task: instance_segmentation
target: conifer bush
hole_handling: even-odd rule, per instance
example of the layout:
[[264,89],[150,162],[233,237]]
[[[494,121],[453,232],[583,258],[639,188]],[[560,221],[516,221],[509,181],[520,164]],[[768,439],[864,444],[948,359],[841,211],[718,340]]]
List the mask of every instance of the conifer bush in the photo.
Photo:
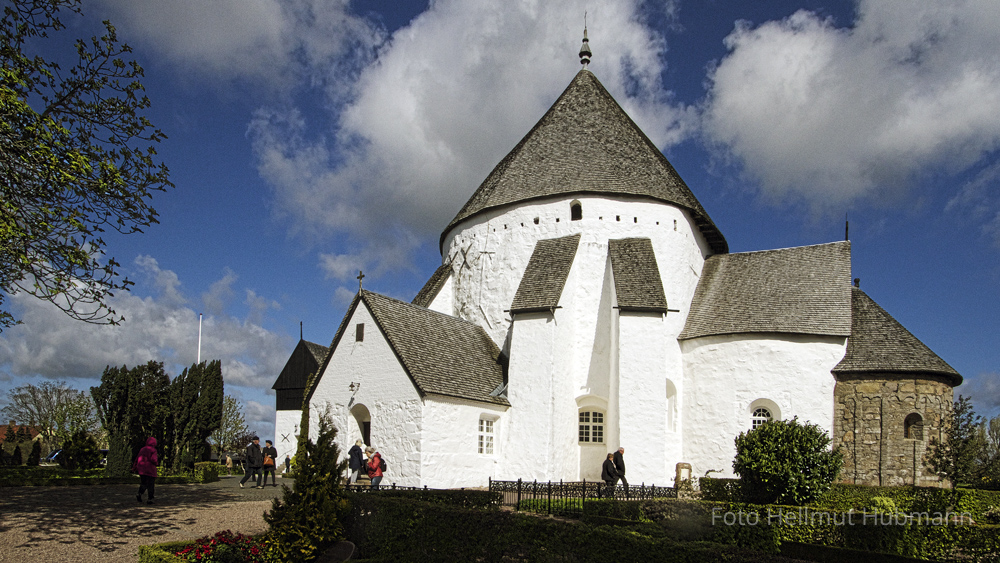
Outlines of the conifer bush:
[[341,486],[341,477],[347,466],[347,459],[337,462],[340,456],[339,449],[334,441],[337,431],[328,412],[320,415],[318,436],[315,443],[307,437],[300,439],[299,450],[296,455],[296,472],[293,489],[283,485],[283,498],[273,500],[272,509],[263,516],[269,527],[268,537],[271,548],[279,560],[292,563],[312,560],[331,544],[346,539],[342,521],[350,506],[344,495]]
[[27,461],[27,465],[35,467],[39,466],[41,458],[41,446],[39,441],[36,440],[32,442],[32,446]]
[[15,466],[19,466],[23,464],[23,455],[21,449],[20,443],[16,443],[13,451],[11,465]]
[[63,445],[62,452],[58,458],[58,462],[63,468],[71,470],[82,469],[94,469],[100,465],[101,455],[97,443],[91,435],[85,430],[78,430]]
[[735,439],[737,452],[733,465],[734,472],[740,476],[740,488],[744,501],[763,504],[803,505],[813,502],[828,490],[842,468],[843,456],[839,449],[829,450],[830,439],[826,432],[815,424],[798,422],[797,417],[790,420],[769,421],[748,432],[742,433]]

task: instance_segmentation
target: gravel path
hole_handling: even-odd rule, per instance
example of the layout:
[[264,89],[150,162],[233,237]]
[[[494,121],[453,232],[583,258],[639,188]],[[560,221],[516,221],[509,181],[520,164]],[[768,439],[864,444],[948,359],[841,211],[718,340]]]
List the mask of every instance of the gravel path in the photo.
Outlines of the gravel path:
[[69,563],[135,563],[138,559],[138,546],[167,541],[194,539],[226,529],[251,534],[263,532],[266,528],[262,515],[271,508],[271,499],[281,495],[281,478],[277,487],[266,486],[263,490],[238,487],[239,477],[223,477],[219,482],[207,484],[177,485],[157,485],[155,505],[137,504],[135,497],[137,485],[0,488],[0,563],[64,562]]

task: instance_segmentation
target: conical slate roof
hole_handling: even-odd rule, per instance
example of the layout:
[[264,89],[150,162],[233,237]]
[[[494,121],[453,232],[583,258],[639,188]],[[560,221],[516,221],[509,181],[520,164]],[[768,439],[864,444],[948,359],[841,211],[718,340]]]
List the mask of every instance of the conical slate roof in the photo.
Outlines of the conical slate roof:
[[861,290],[855,287],[852,291],[852,328],[845,357],[832,371],[836,373],[857,373],[861,372],[938,374],[949,378],[954,386],[961,384],[962,378],[960,374],[919,340]]
[[535,126],[494,169],[444,231],[440,242],[452,228],[463,220],[490,209],[541,198],[574,194],[626,195],[644,197],[673,204],[688,210],[715,253],[728,253],[728,243],[693,194],[664,156],[631,119],[589,70],[581,70],[555,103]]

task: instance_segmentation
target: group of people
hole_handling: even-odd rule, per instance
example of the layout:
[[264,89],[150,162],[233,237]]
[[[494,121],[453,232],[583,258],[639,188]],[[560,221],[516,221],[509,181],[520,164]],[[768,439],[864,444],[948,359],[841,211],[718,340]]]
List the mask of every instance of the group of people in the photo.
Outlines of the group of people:
[[350,475],[347,484],[352,485],[356,483],[363,467],[370,479],[372,489],[378,489],[383,477],[383,472],[387,469],[385,461],[380,453],[370,446],[362,450],[364,443],[362,440],[358,439],[348,452],[349,458],[349,465]]
[[251,443],[246,447],[245,474],[239,484],[240,488],[244,488],[244,484],[249,480],[254,479],[256,484],[253,488],[263,489],[266,485],[267,475],[271,475],[272,487],[276,486],[275,472],[277,453],[271,440],[265,440],[267,446],[260,448],[259,437],[254,436]]
[[609,490],[609,494],[612,494],[619,480],[623,483],[627,495],[628,490],[628,482],[625,476],[626,470],[623,455],[624,457],[625,447],[620,447],[615,453],[609,453],[602,467],[602,478],[606,483]]

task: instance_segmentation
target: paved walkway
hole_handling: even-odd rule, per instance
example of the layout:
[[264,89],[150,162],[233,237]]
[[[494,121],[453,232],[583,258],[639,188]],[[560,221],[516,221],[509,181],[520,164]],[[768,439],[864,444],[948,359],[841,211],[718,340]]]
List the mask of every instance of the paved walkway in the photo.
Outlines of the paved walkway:
[[238,488],[239,476],[224,477],[217,483],[182,485],[157,485],[155,505],[137,504],[135,497],[137,485],[29,487],[0,488],[0,563],[64,562],[71,563],[135,563],[138,558],[138,546],[167,541],[194,539],[226,529],[251,534],[266,531],[263,513],[271,508],[271,498],[280,497],[282,478],[277,480],[279,486],[262,489]]

